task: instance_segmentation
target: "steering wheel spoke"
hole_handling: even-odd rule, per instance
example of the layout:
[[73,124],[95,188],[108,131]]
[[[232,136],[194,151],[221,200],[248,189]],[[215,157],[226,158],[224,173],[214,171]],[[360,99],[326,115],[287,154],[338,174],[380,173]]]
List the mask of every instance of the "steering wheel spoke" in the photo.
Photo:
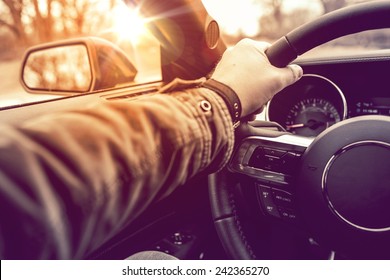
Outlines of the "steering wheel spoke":
[[228,167],[230,171],[243,174],[252,178],[251,181],[255,185],[259,202],[264,213],[268,216],[290,222],[295,222],[297,218],[294,199],[296,174],[299,163],[304,152],[314,139],[286,133],[275,137],[258,135],[245,138],[239,143],[235,153]]
[[238,147],[229,165],[230,171],[241,173],[257,179],[261,181],[269,182],[269,181],[282,184],[288,184],[294,172],[294,167],[306,149],[312,142],[315,138],[304,137],[286,133],[275,137],[265,136],[251,136],[244,139],[238,144]]

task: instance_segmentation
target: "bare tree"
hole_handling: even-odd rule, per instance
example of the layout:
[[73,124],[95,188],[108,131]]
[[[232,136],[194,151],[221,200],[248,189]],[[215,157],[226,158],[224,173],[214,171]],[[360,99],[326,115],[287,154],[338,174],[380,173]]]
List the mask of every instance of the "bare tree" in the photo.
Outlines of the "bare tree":
[[283,4],[284,0],[262,0],[262,3],[265,9],[264,10],[265,14],[262,17],[260,21],[261,29],[261,35],[272,39],[277,38],[283,34],[284,30],[283,25],[284,27]]
[[[0,0],[0,27],[4,27],[14,35],[19,44],[28,45],[88,34],[92,31],[101,29],[104,26],[108,26],[112,18],[109,13],[120,0],[101,1],[97,0]],[[104,11],[97,8],[104,6]]]
[[1,9],[0,18],[0,25],[6,28],[23,44],[27,44],[27,39],[24,27],[22,20],[22,16],[24,5],[24,0],[2,0],[5,9]]
[[324,13],[328,13],[337,9],[339,9],[347,5],[346,0],[321,0],[319,1],[323,8],[324,12]]
[[284,35],[293,29],[303,24],[308,21],[312,18],[312,11],[304,6],[298,6],[292,10],[286,9],[287,0],[261,0],[265,8],[265,13],[260,21],[261,29],[261,35],[269,40],[277,39]]
[[282,14],[283,2],[285,1],[281,0],[268,0],[267,3],[272,9],[272,14],[274,18],[277,22],[282,23],[283,19],[283,12]]
[[51,11],[51,7],[54,0],[46,0],[45,2],[37,0],[2,0],[2,4],[6,7],[0,15],[0,25],[5,27],[13,34],[14,34],[19,44],[26,45],[34,43],[30,41],[32,37],[37,37],[39,41],[43,42],[51,40],[52,33],[53,33],[51,29],[53,25],[53,17]]
[[34,11],[35,17],[31,17],[33,23],[34,29],[40,42],[47,42],[52,40],[54,35],[52,30],[53,24],[53,19],[52,10],[53,0],[46,0],[46,3],[42,4],[42,1],[36,0],[31,0]]

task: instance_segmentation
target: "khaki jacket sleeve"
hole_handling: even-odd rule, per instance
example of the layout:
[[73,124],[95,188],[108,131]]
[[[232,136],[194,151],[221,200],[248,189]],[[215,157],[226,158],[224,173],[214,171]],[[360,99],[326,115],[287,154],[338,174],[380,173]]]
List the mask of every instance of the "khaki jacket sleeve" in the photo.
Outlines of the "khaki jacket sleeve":
[[56,114],[32,120],[17,128],[4,127],[0,131],[0,258],[5,259],[53,259],[81,258],[98,247],[141,213],[153,202],[167,195],[197,173],[215,171],[225,165],[232,151],[233,139],[232,121],[225,104],[220,97],[207,88],[177,90],[168,94],[157,94],[131,101],[102,102],[88,109]]

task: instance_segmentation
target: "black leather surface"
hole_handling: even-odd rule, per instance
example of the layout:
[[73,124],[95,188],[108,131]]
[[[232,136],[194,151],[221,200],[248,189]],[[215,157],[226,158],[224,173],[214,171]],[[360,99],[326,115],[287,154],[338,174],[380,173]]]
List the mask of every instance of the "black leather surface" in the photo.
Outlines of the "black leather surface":
[[209,176],[209,192],[211,209],[216,230],[224,248],[228,255],[234,259],[254,259],[256,258],[243,230],[240,223],[240,219],[236,210],[234,189],[235,181],[237,180],[231,180],[233,176],[226,171],[223,171],[218,174],[213,174]]
[[368,30],[380,29],[390,27],[390,1],[376,1],[350,6],[324,15],[316,20],[302,26],[289,33],[284,37],[275,42],[266,52],[269,59],[272,64],[278,67],[283,67],[290,63],[298,56],[315,47],[332,40],[346,35]]

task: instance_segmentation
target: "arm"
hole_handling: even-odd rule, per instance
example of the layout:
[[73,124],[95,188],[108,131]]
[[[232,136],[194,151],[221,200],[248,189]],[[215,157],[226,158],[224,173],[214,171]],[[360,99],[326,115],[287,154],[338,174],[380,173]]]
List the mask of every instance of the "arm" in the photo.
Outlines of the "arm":
[[[3,258],[81,258],[89,251],[95,249],[140,213],[154,201],[168,194],[176,187],[214,162],[215,169],[225,164],[232,150],[233,131],[226,107],[220,98],[204,89],[156,95],[134,101],[103,103],[87,110],[52,115],[26,124],[22,127],[3,129],[0,147],[0,215]],[[202,100],[211,103],[212,110],[204,111],[199,105]]]
[[[232,119],[224,99],[208,88],[185,89],[173,86],[174,93],[148,96],[132,101],[102,102],[88,109],[52,115],[28,122],[18,128],[2,128],[0,138],[0,258],[47,258],[81,258],[99,246],[147,208],[151,203],[167,195],[197,173],[214,171],[225,165],[232,151],[233,141]],[[278,69],[271,66],[260,48],[252,41],[245,41],[225,54],[213,75],[214,79],[231,87],[241,101],[243,116],[250,114],[278,91],[300,77],[301,68],[290,68]],[[247,73],[247,68],[257,72]]]

